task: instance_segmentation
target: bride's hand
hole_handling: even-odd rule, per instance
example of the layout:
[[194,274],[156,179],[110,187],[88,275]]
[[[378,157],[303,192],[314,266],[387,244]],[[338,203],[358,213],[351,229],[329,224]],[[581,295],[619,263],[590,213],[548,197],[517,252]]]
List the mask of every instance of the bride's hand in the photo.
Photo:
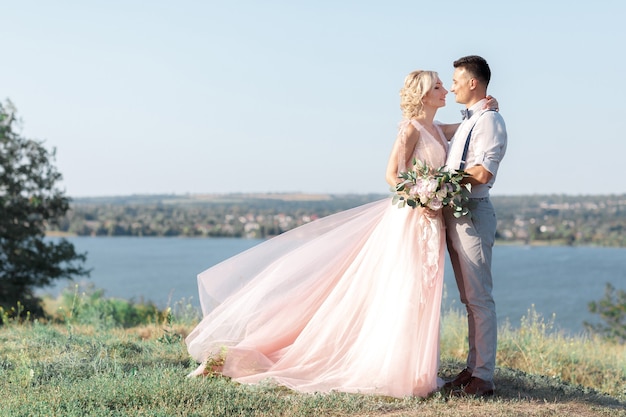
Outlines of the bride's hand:
[[484,106],[483,108],[486,109],[497,111],[499,111],[499,104],[497,100],[497,99],[490,95],[486,96],[487,101]]

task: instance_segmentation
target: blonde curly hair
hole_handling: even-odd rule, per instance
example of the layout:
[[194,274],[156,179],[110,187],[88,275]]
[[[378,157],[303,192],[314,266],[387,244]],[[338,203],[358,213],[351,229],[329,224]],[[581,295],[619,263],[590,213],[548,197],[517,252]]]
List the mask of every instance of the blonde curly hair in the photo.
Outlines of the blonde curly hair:
[[407,75],[404,82],[404,85],[400,91],[400,107],[404,118],[411,119],[418,117],[423,113],[423,98],[433,87],[436,83],[438,79],[438,73],[433,71],[416,70]]

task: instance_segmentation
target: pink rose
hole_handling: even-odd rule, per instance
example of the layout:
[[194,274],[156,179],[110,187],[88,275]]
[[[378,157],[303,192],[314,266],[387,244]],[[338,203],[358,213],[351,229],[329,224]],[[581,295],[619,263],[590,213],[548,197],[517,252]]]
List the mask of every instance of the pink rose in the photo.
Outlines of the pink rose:
[[429,202],[428,206],[430,209],[435,211],[441,209],[443,206],[443,204],[441,200],[437,197],[435,197]]

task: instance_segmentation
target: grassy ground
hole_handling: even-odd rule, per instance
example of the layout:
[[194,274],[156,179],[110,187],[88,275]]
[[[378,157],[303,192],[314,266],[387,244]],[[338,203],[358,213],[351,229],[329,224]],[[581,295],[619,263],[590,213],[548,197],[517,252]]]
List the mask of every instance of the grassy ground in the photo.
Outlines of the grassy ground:
[[[410,398],[404,399],[338,393],[319,395],[302,394],[271,385],[243,386],[223,377],[185,378],[186,374],[196,366],[188,357],[183,339],[194,325],[189,319],[156,318],[152,324],[123,328],[101,314],[99,321],[85,314],[81,321],[68,315],[57,323],[20,323],[10,320],[0,328],[0,413],[1,417],[18,416],[274,416],[511,416],[626,416],[626,346],[591,338],[563,336],[550,331],[550,325],[530,311],[518,328],[504,327],[500,330],[499,365],[495,377],[498,393],[490,399],[448,398],[438,392],[425,399]],[[464,318],[458,313],[450,310],[443,317],[441,349],[442,353],[441,377],[450,377],[461,369],[465,342]]]

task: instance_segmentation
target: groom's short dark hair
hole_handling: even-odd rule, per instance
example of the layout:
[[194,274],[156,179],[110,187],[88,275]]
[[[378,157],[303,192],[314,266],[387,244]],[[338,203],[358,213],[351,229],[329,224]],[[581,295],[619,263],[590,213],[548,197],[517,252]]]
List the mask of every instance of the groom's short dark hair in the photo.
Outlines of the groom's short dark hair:
[[474,77],[480,80],[487,87],[490,81],[491,73],[490,68],[486,60],[479,56],[475,55],[471,55],[460,58],[453,63],[454,68],[464,68],[468,72]]

